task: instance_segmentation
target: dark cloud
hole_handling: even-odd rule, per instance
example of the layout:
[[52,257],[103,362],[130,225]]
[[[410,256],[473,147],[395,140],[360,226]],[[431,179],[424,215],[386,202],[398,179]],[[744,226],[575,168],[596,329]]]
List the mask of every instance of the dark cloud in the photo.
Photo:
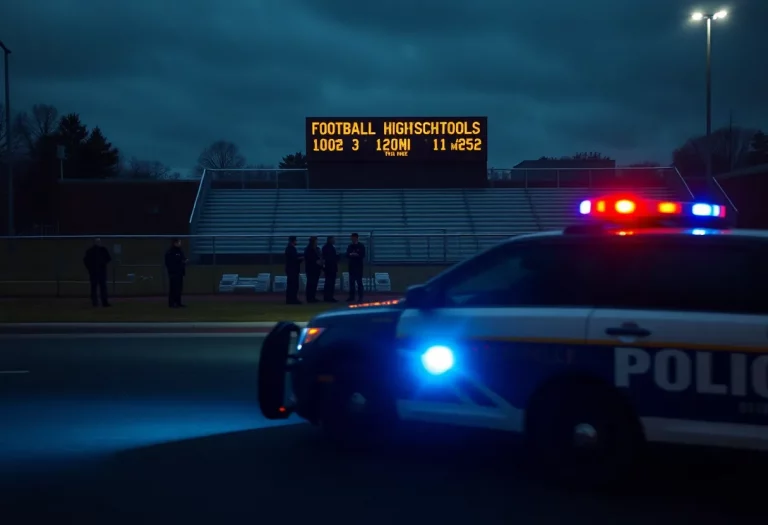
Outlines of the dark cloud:
[[[541,0],[525,4],[506,0],[390,0],[376,3],[353,0],[137,0],[130,2],[104,2],[100,0],[25,0],[0,17],[0,36],[13,50],[13,99],[16,110],[38,103],[53,103],[63,112],[78,111],[89,125],[98,125],[129,156],[158,159],[174,166],[192,166],[200,150],[209,142],[223,138],[238,142],[251,163],[276,163],[282,155],[302,148],[305,116],[489,115],[490,164],[507,167],[523,159],[585,150],[609,152],[624,161],[667,160],[672,149],[704,127],[704,25],[689,22],[690,11],[708,6],[679,0],[589,1]],[[714,126],[725,124],[731,111],[737,124],[764,128],[768,123],[768,75],[764,66],[768,43],[762,28],[768,16],[767,0],[731,0],[728,20],[714,24]]]

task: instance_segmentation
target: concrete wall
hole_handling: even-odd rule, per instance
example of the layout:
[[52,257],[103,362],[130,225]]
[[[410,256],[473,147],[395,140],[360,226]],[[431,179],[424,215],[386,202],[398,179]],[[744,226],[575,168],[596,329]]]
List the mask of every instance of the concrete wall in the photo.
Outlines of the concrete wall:
[[124,181],[120,180],[98,181],[65,181],[59,185],[59,234],[64,235],[83,235],[109,233],[115,235],[128,234],[186,235],[189,231],[188,222],[198,187],[198,181]]
[[754,167],[720,176],[716,178],[739,211],[739,227],[745,228],[768,229],[768,178],[768,165]]

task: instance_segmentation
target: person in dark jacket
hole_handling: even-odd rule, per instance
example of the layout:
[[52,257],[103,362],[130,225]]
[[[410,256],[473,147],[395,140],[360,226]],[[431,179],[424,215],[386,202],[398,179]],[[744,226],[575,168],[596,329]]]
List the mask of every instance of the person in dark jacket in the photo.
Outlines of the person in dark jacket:
[[186,265],[188,261],[181,247],[181,239],[174,239],[171,248],[165,253],[165,265],[168,273],[169,289],[169,293],[168,300],[170,308],[181,308],[186,306],[182,302],[183,281],[186,273]]
[[351,242],[348,246],[346,253],[348,261],[348,265],[350,292],[348,302],[355,302],[355,293],[356,287],[358,300],[362,302],[363,298],[363,266],[366,254],[364,245],[359,242],[359,235],[353,232],[350,237]]
[[335,284],[338,272],[338,254],[335,245],[335,237],[329,236],[326,243],[322,249],[322,257],[324,264],[324,272],[325,276],[323,296],[325,302],[338,302],[334,297],[335,288]]
[[107,307],[111,306],[108,300],[107,285],[107,269],[108,265],[111,261],[111,256],[109,252],[105,247],[101,245],[101,239],[96,238],[92,246],[86,251],[83,262],[89,274],[92,305],[97,308],[100,298],[102,307]]
[[304,251],[305,268],[307,279],[305,294],[308,303],[317,303],[316,294],[320,276],[322,271],[322,259],[320,250],[317,244],[317,237],[313,236],[309,238],[309,242]]
[[290,236],[288,240],[288,244],[285,250],[285,270],[287,279],[286,288],[286,304],[302,304],[298,297],[300,269],[303,258],[298,252],[296,248],[297,240],[297,236]]

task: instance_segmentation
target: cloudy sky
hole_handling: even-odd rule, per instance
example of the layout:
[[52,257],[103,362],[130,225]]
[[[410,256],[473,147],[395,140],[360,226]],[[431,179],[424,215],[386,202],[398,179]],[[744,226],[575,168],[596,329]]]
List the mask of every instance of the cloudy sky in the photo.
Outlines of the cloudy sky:
[[704,132],[705,27],[688,21],[693,10],[729,9],[728,20],[715,22],[713,42],[713,127],[727,124],[731,111],[736,125],[768,128],[768,36],[768,0],[730,0],[722,4],[696,0],[541,0],[521,2],[506,0],[23,0],[2,9],[0,37],[12,50],[12,104],[18,111],[37,103],[54,104],[62,113],[79,112],[87,125],[99,125],[125,155],[160,161],[175,167],[192,167],[201,149],[217,138],[237,142],[250,163],[276,164],[284,154],[303,149],[305,116],[489,116],[489,166],[507,168],[524,159],[590,150],[614,155],[621,163],[648,160],[668,162],[671,151],[690,135]]

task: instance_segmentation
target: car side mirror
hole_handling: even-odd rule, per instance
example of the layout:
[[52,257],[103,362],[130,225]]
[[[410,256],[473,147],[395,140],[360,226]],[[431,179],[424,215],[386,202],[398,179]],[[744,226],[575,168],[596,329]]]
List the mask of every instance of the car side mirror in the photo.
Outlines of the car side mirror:
[[422,285],[415,285],[417,286],[412,286],[407,289],[405,300],[407,308],[421,309],[422,310],[430,308],[430,297],[426,288]]

